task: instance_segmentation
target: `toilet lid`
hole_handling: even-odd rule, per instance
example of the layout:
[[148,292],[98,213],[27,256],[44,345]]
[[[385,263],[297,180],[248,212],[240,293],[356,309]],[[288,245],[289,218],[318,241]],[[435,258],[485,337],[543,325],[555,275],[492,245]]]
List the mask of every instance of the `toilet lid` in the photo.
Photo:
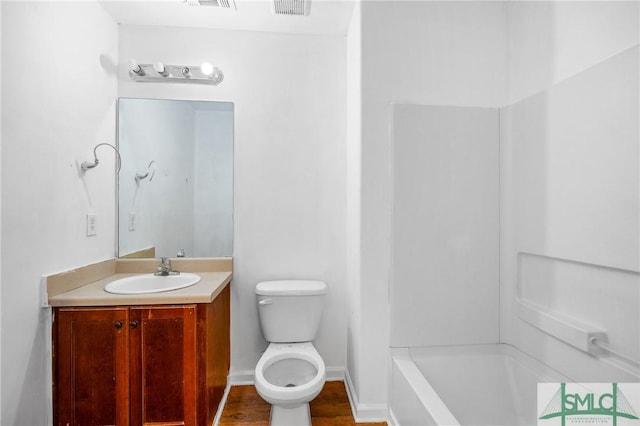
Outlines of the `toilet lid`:
[[268,296],[291,296],[322,295],[326,293],[327,286],[323,281],[305,280],[281,280],[277,281],[265,281],[261,282],[256,285],[256,294]]

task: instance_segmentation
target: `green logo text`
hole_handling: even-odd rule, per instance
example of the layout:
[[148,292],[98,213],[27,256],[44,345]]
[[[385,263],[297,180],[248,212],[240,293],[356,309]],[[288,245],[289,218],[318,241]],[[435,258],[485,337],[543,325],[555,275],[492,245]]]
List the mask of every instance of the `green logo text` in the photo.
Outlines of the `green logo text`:
[[559,388],[539,418],[540,419],[547,419],[559,417],[561,421],[561,425],[564,426],[567,417],[574,416],[608,416],[612,418],[612,425],[617,426],[617,418],[638,419],[638,417],[625,397],[619,390],[617,384],[613,382],[611,393],[596,394],[587,392],[583,393],[571,393],[567,392],[565,383],[561,383]]

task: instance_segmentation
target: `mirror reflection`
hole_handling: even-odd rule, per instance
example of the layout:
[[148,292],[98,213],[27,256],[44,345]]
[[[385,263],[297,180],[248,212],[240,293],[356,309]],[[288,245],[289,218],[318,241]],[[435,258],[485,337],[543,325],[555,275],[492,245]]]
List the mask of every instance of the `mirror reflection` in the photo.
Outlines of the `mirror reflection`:
[[226,102],[119,98],[118,103],[118,148],[122,157],[122,167],[118,177],[118,243],[117,254],[122,257],[223,257],[232,255],[233,209],[233,103]]

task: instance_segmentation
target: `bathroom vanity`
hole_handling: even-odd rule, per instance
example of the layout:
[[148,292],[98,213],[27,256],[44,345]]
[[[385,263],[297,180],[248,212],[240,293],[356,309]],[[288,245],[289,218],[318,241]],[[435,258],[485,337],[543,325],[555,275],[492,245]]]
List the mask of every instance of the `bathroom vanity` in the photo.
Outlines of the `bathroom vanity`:
[[[49,297],[49,302],[53,309],[52,345],[53,365],[53,409],[55,425],[107,424],[126,425],[160,424],[167,425],[211,425],[226,387],[230,360],[230,271],[193,271],[202,277],[200,282],[188,288],[154,294],[120,295],[104,292],[104,286],[113,280],[132,275],[121,272],[132,266],[146,268],[157,261],[148,260],[125,263],[118,259],[115,274]],[[65,277],[48,277],[53,284],[59,279],[67,283],[77,280],[78,271],[72,271]],[[176,269],[197,261],[190,260],[181,265],[176,261]]]

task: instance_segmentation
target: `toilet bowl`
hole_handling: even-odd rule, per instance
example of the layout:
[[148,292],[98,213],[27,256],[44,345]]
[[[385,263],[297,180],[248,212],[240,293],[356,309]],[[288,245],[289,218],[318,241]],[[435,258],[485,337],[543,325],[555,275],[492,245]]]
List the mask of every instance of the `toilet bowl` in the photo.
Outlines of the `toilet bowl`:
[[261,397],[271,405],[271,416],[270,425],[275,426],[311,426],[309,402],[319,394],[325,382],[326,372],[324,362],[312,343],[319,328],[323,307],[323,301],[327,288],[325,282],[309,280],[281,280],[260,282],[256,286],[258,313],[263,336],[270,344],[256,365],[255,374],[255,387]]
[[270,421],[272,425],[291,425],[299,426],[310,425],[310,419],[309,402],[319,394],[323,387],[326,376],[326,369],[322,359],[310,341],[300,343],[271,343],[258,362],[255,372],[255,387],[262,398],[272,405]]

